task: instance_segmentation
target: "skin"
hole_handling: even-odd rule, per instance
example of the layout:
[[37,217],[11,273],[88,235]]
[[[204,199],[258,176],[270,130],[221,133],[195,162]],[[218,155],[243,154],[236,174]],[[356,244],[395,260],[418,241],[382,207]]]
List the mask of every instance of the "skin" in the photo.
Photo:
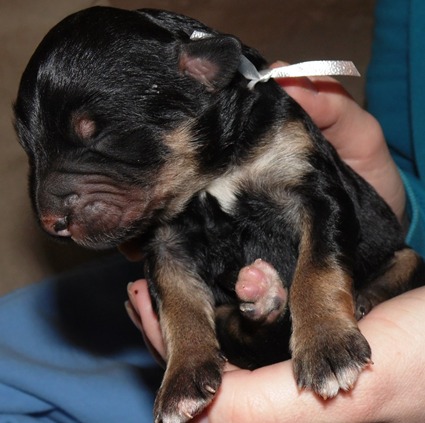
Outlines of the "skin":
[[[378,423],[417,423],[425,421],[425,353],[425,330],[423,324],[425,320],[425,287],[404,294],[378,306],[359,322],[360,329],[370,343],[373,353],[373,364],[363,371],[353,390],[347,393],[340,393],[335,399],[324,401],[308,391],[299,391],[294,381],[291,360],[252,371],[240,370],[229,364],[223,379],[223,383],[214,400],[205,412],[193,421],[214,423],[225,422],[268,422]],[[339,83],[330,78],[299,78],[279,81],[283,88],[302,105],[345,161],[372,184],[393,209],[400,221],[404,219],[405,194],[402,182],[396,166],[390,155],[380,126],[372,116],[355,103]],[[161,359],[165,354],[159,324],[148,295],[146,281],[140,280],[129,285],[129,302],[127,306],[132,319],[142,332],[155,355]]]

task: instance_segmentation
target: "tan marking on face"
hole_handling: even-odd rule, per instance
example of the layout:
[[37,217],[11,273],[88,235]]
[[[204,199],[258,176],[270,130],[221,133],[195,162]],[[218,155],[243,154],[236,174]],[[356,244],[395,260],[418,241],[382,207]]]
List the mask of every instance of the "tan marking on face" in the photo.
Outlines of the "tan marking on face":
[[173,216],[182,210],[184,206],[191,197],[207,185],[207,181],[206,176],[201,174],[199,170],[197,155],[197,151],[194,145],[190,122],[165,135],[164,141],[171,151],[172,156],[162,168],[155,184],[155,188],[152,197],[161,200],[166,206],[166,213],[165,218]]

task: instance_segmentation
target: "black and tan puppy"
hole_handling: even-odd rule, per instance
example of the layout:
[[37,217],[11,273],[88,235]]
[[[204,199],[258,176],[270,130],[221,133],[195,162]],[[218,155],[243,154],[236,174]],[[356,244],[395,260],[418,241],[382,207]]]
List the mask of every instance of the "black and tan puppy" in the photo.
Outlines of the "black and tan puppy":
[[[167,348],[167,370],[154,407],[156,422],[185,422],[207,405],[220,385],[224,360],[222,352],[233,360],[251,368],[287,357],[286,335],[291,327],[290,349],[298,386],[312,389],[325,398],[352,387],[360,372],[372,360],[369,345],[358,329],[356,319],[375,304],[420,284],[422,260],[404,244],[402,232],[391,210],[366,182],[343,163],[303,110],[272,81],[257,84],[252,90],[238,69],[243,55],[260,69],[267,65],[258,53],[231,36],[221,34],[192,19],[159,10],[127,11],[109,8],[91,8],[68,17],[51,30],[34,53],[22,78],[15,107],[17,132],[30,161],[30,183],[33,206],[45,231],[91,248],[108,248],[136,238],[146,255],[146,273],[157,308]],[[259,257],[273,266],[265,269],[270,285],[264,302],[245,303],[237,298],[234,287],[240,269],[247,265],[260,266]],[[208,38],[191,41],[193,30],[207,32]],[[219,325],[214,322],[217,309]]]

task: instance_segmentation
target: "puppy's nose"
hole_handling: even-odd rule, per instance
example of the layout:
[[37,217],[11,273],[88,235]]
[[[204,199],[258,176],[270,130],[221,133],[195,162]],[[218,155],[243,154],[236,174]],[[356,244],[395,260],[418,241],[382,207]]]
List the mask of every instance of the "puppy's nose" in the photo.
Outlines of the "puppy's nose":
[[53,235],[57,236],[66,237],[70,237],[71,233],[69,230],[69,224],[67,216],[62,217],[56,216],[42,216],[41,221],[42,225],[47,232]]

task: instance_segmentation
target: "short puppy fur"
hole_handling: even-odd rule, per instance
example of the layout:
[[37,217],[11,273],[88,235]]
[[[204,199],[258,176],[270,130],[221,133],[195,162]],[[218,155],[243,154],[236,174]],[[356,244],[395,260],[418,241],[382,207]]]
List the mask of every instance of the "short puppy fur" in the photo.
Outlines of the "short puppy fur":
[[[133,11],[96,7],[69,16],[50,31],[35,52],[22,77],[15,109],[17,134],[30,162],[30,190],[34,209],[43,228],[52,236],[70,239],[89,248],[109,248],[135,239],[145,256],[145,269],[164,335],[167,353],[167,369],[155,403],[155,422],[186,422],[209,404],[220,384],[225,357],[250,369],[287,358],[288,340],[297,384],[327,398],[352,388],[361,370],[371,362],[371,350],[356,321],[378,303],[424,282],[423,260],[404,243],[402,231],[393,213],[376,192],[341,160],[304,111],[273,80],[248,88],[248,81],[237,71],[243,55],[260,70],[268,66],[260,54],[234,37],[220,33],[192,19],[164,11],[148,10]],[[269,286],[261,299],[244,301],[235,291],[235,282],[248,265],[263,271]],[[192,41],[190,37],[194,30],[206,32],[209,37]]]

